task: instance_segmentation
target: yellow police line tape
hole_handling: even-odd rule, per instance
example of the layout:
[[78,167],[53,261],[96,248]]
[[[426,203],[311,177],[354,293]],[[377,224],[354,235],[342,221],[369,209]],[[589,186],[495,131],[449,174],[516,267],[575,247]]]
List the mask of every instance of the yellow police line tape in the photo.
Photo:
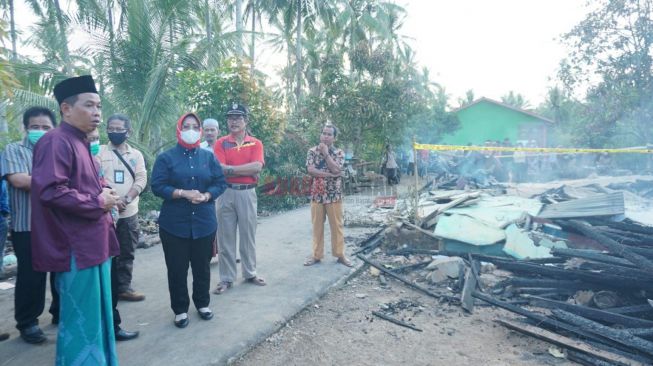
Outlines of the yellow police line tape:
[[518,151],[529,152],[560,153],[633,153],[648,154],[653,153],[653,149],[638,148],[606,149],[573,148],[549,148],[527,147],[510,147],[488,146],[474,146],[452,145],[440,145],[413,143],[414,149],[419,150],[448,151],[460,150],[473,151],[497,151],[514,152]]

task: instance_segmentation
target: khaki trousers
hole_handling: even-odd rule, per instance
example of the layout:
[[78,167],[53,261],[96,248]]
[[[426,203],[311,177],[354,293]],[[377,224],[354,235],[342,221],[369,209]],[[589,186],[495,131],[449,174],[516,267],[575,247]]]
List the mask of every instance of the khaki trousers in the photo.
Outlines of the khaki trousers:
[[338,202],[325,204],[313,202],[311,204],[311,214],[313,230],[313,258],[319,260],[323,259],[324,253],[324,224],[327,217],[328,217],[331,233],[332,255],[338,258],[344,257],[344,229],[342,200]]
[[256,269],[256,257],[255,238],[257,222],[257,198],[255,189],[243,190],[236,190],[229,188],[218,198],[217,218],[218,222],[219,268],[220,280],[224,282],[234,282],[237,274],[236,263],[236,239],[238,233],[242,273],[244,278],[252,278],[257,276]]

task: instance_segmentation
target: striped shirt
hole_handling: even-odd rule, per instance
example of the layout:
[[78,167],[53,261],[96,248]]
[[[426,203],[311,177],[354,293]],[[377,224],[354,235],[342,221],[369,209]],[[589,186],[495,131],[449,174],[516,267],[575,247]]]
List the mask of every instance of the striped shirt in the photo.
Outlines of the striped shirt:
[[[26,137],[23,140],[8,144],[2,157],[0,167],[4,180],[9,175],[17,173],[25,173],[31,176],[32,172],[33,145]],[[30,192],[16,188],[11,184],[7,184],[10,201],[11,213],[11,231],[22,232],[31,231],[30,224],[31,209],[30,200]]]

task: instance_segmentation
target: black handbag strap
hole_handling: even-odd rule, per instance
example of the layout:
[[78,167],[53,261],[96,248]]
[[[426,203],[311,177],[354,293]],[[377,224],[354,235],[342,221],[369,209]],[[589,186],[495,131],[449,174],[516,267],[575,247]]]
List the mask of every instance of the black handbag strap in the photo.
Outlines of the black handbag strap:
[[120,160],[127,169],[131,175],[133,180],[135,180],[135,174],[133,170],[130,166],[116,149],[111,150],[115,153],[115,154]]

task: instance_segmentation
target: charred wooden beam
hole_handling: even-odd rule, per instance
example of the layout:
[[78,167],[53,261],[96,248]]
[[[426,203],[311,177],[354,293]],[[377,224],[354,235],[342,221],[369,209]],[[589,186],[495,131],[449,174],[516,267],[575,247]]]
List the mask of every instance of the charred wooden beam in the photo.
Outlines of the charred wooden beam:
[[653,236],[653,229],[652,227],[636,224],[625,222],[615,222],[607,220],[600,220],[592,219],[595,223],[596,221],[601,222],[601,225],[610,226],[608,227],[614,228],[625,231],[630,232],[638,233],[646,235]]
[[611,308],[605,309],[604,310],[612,313],[621,314],[627,314],[640,313],[653,312],[653,308],[651,305],[647,304],[644,304],[640,305],[635,305],[615,308]]
[[574,350],[601,360],[606,362],[610,365],[645,365],[635,360],[610,352],[605,351],[578,340],[573,339],[527,324],[522,324],[515,322],[504,320],[496,320],[496,322],[510,329],[536,338],[561,347]]
[[643,256],[650,259],[653,259],[653,249],[649,248],[634,247],[630,247],[630,249],[634,252]]
[[407,265],[391,269],[392,272],[399,273],[414,270],[426,266],[432,262],[432,260],[428,260],[421,262]]
[[479,273],[481,269],[480,261],[474,260],[474,259],[470,252],[467,257],[469,261],[471,271],[477,285],[473,287],[475,288],[474,289],[478,288],[482,293],[484,291],[481,285],[481,283]]
[[602,360],[598,358],[591,355],[576,351],[568,350],[567,354],[567,358],[572,361],[585,366],[605,366],[624,365],[621,363],[616,363]]
[[474,305],[474,300],[472,296],[473,292],[476,290],[477,284],[477,277],[473,273],[473,268],[467,268],[465,273],[464,280],[464,286],[462,290],[460,299],[462,308],[468,312],[473,313]]
[[385,232],[386,226],[384,225],[379,229],[360,243],[359,244],[359,250],[354,253],[354,255],[359,253],[368,251],[371,246],[378,242],[379,243],[377,246],[381,244],[382,242],[382,238],[381,233]]
[[584,235],[592,239],[597,241],[607,248],[611,252],[620,255],[643,270],[653,273],[653,262],[647,258],[632,251],[626,246],[619,243],[595,230],[593,230],[591,226],[577,220],[569,220],[568,223],[571,227],[580,232]]
[[628,328],[622,330],[625,331],[631,334],[641,337],[648,337],[653,336],[653,328]]
[[580,280],[596,284],[602,286],[602,288],[639,290],[644,289],[649,290],[653,290],[653,283],[641,280],[635,277],[629,277],[604,273],[595,273],[587,271],[559,268],[552,266],[546,266],[512,261],[494,260],[493,263],[499,267],[505,269],[515,272],[568,280]]
[[624,266],[634,267],[634,265],[628,260],[610,255],[599,251],[589,250],[574,249],[560,248],[552,248],[550,253],[556,256],[567,258],[581,258],[604,263],[621,265]]
[[585,262],[580,265],[580,269],[585,269],[595,271],[600,271],[604,273],[608,273],[612,275],[618,275],[626,277],[630,277],[638,279],[642,281],[653,281],[653,274],[639,269],[635,267],[626,267],[613,264],[600,263],[594,262]]
[[496,299],[490,296],[476,291],[472,296],[478,299],[512,312],[523,316],[533,321],[540,326],[545,326],[551,330],[558,332],[561,330],[565,331],[595,342],[602,344],[609,350],[614,348],[623,347],[622,345],[609,339],[599,336],[581,329],[579,327],[565,323],[565,322],[550,318],[541,314],[533,312],[507,302]]
[[412,325],[397,319],[391,317],[387,315],[377,311],[372,311],[372,314],[378,317],[398,325],[417,331],[422,332],[422,329],[420,329]]
[[393,251],[389,251],[385,254],[392,255],[409,255],[413,254],[426,255],[437,255],[441,254],[441,252],[437,250],[424,249],[412,248],[402,248]]
[[581,281],[548,279],[536,278],[513,277],[504,282],[505,285],[510,285],[514,287],[535,288],[553,288],[575,290],[584,290],[599,287],[595,285],[585,283]]
[[560,309],[554,309],[552,312],[556,318],[577,326],[582,329],[612,340],[621,344],[649,355],[653,356],[653,342],[643,339],[621,330],[617,330],[593,321]]
[[358,258],[367,264],[378,269],[382,272],[391,277],[402,282],[411,287],[425,294],[435,298],[440,299],[452,301],[457,303],[459,300],[458,298],[450,295],[437,294],[398,275],[378,264],[374,262],[359,254],[357,257]]
[[610,238],[616,241],[621,244],[630,246],[641,245],[646,243],[646,241],[615,233],[602,230],[600,230],[601,233]]
[[532,295],[549,294],[547,295],[554,294],[564,296],[574,295],[578,290],[569,289],[549,288],[536,288],[522,287],[520,288],[514,288],[512,292],[519,294],[528,294]]
[[562,309],[571,313],[590,319],[611,324],[618,324],[626,327],[639,328],[653,327],[653,321],[617,314],[602,310],[553,300],[543,298],[535,296],[530,296],[527,298],[534,300],[534,302],[540,306],[552,309]]

